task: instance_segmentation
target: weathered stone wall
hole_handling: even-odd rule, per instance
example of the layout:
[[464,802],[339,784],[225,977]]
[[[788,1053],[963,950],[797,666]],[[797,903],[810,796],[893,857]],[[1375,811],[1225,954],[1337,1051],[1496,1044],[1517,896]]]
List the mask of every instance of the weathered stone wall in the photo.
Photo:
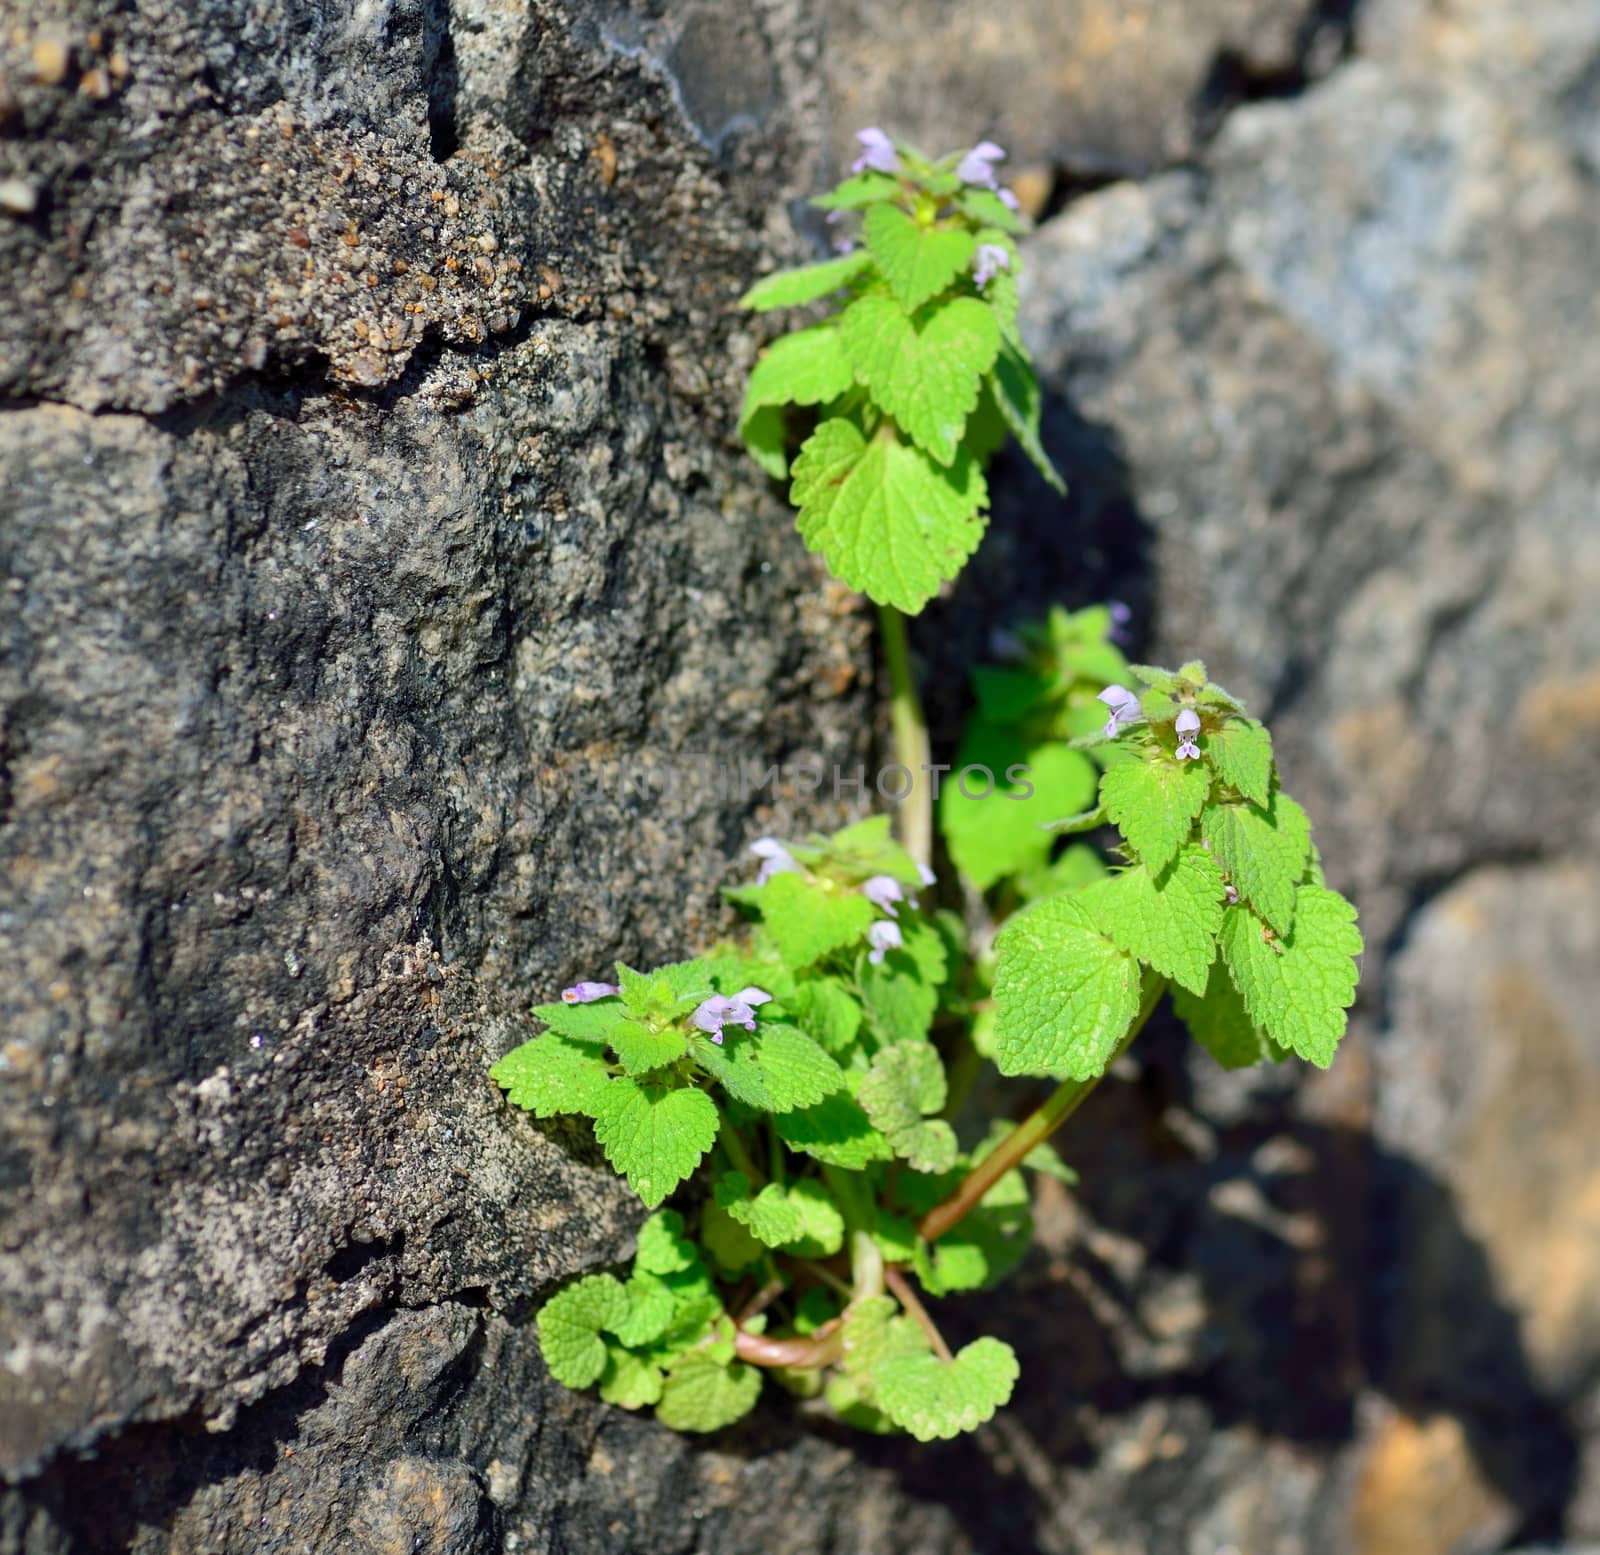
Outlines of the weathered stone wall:
[[[0,943],[0,1472],[0,1551],[991,1551],[1440,1555],[1600,1529],[1599,889],[1600,451],[1594,252],[1600,228],[1600,12],[1591,0],[1026,4],[992,17],[930,5],[371,0],[338,3],[0,0]],[[713,930],[727,860],[774,817],[701,783],[644,801],[615,781],[615,763],[678,764],[688,752],[865,756],[875,724],[866,623],[799,548],[780,495],[751,476],[729,435],[756,334],[730,302],[759,268],[816,240],[801,206],[867,121],[943,145],[1006,140],[1047,223],[1030,243],[1027,322],[1053,395],[1048,439],[1076,483],[1065,511],[1010,465],[979,565],[919,629],[948,733],[963,663],[1020,606],[1122,592],[1155,655],[1200,653],[1274,721],[1289,782],[1317,817],[1331,877],[1361,901],[1370,943],[1357,1033],[1330,1076],[1226,1079],[1156,1031],[1132,1083],[1107,1088],[1071,1141],[1086,1191],[1042,1199],[1042,1252],[989,1311],[1023,1350],[1027,1393],[978,1440],[928,1450],[805,1431],[777,1405],[715,1443],[690,1442],[550,1384],[525,1317],[553,1280],[624,1254],[637,1213],[577,1134],[509,1116],[482,1075],[531,999],[617,955],[666,955]]]

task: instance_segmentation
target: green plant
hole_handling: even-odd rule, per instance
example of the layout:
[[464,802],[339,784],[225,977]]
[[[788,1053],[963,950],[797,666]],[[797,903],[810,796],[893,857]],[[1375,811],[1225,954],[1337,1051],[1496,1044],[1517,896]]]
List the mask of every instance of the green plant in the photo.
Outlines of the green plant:
[[[1326,1066],[1345,1028],[1361,947],[1352,906],[1325,885],[1304,811],[1279,789],[1270,735],[1195,662],[1170,672],[1125,663],[1107,610],[1060,611],[1017,634],[1018,662],[976,674],[977,712],[952,767],[933,766],[897,603],[916,609],[972,548],[948,519],[951,491],[981,492],[982,416],[1038,429],[1031,371],[1020,399],[1001,381],[1007,359],[1026,372],[1011,298],[977,294],[1016,273],[1015,253],[980,280],[965,268],[1010,210],[992,181],[993,146],[934,164],[867,131],[862,168],[824,203],[867,210],[867,252],[762,282],[749,300],[799,302],[848,288],[841,319],[781,340],[754,373],[744,432],[770,470],[786,467],[784,404],[824,407],[794,466],[802,533],[841,575],[880,599],[900,765],[930,777],[902,807],[899,842],[882,815],[803,842],[760,839],[758,879],[726,893],[751,919],[740,940],[645,974],[619,964],[616,982],[580,982],[534,1012],[548,1029],[501,1058],[491,1072],[513,1103],[539,1116],[586,1115],[605,1154],[650,1210],[628,1278],[592,1273],[556,1293],[537,1317],[551,1374],[683,1430],[717,1430],[752,1408],[765,1373],[805,1401],[864,1428],[943,1438],[976,1427],[1009,1399],[1019,1365],[1002,1339],[984,1336],[952,1354],[924,1300],[994,1286],[1025,1256],[1032,1230],[1025,1170],[1074,1179],[1047,1142],[1139,1034],[1165,991],[1195,1039],[1230,1068],[1292,1055]],[[962,917],[918,905],[929,887],[933,782],[954,770],[939,807],[948,850],[999,926],[990,950],[970,943]],[[1050,1077],[1057,1088],[1018,1126],[965,1118],[962,1103],[982,1062],[1009,1076]],[[966,323],[914,348],[929,383],[910,399],[852,332],[921,336],[958,306]],[[962,782],[974,770],[990,778],[980,797]],[[680,1211],[659,1206],[691,1181]]]

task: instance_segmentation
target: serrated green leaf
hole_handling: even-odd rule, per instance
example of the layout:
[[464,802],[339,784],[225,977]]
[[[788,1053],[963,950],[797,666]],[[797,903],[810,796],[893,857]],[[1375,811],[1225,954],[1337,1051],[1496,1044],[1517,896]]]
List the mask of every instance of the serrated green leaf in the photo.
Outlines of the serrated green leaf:
[[1267,808],[1246,802],[1208,805],[1202,817],[1202,834],[1216,861],[1236,889],[1280,935],[1292,929],[1296,886],[1303,875],[1310,850],[1310,825],[1304,810],[1284,793],[1274,792]]
[[755,1404],[761,1391],[761,1377],[758,1369],[737,1361],[729,1365],[697,1350],[684,1356],[667,1372],[657,1408],[657,1418],[670,1429],[703,1433],[719,1430],[745,1415]]
[[887,1142],[854,1099],[841,1089],[812,1106],[779,1115],[773,1122],[780,1138],[792,1148],[825,1163],[860,1170],[873,1161],[891,1159],[892,1152]]
[[976,405],[981,378],[993,364],[1000,344],[999,328],[990,309],[972,298],[958,298],[910,317],[891,297],[867,296],[849,305],[839,320],[840,343],[857,380],[867,386],[875,403],[940,465],[950,466],[960,448],[966,422]]
[[1259,917],[1243,904],[1227,909],[1221,934],[1222,953],[1249,1015],[1269,1037],[1319,1067],[1328,1067],[1344,1032],[1358,977],[1355,959],[1363,950],[1353,905],[1326,887],[1300,886],[1297,893],[1292,932],[1274,937]]
[[1000,351],[995,364],[991,387],[995,402],[1017,443],[1048,485],[1060,495],[1066,495],[1067,485],[1044,448],[1040,437],[1042,398],[1031,364],[1014,343],[1007,341]]
[[850,824],[827,838],[814,837],[815,853],[814,867],[850,885],[858,884],[873,876],[888,875],[913,892],[921,886],[921,877],[916,862],[892,837],[890,817],[879,813]]
[[817,1044],[792,1027],[776,1024],[764,1024],[754,1038],[756,1062],[771,1098],[770,1110],[780,1114],[811,1106],[839,1089],[844,1083],[843,1073],[835,1061]]
[[1080,834],[1098,829],[1108,823],[1104,807],[1098,804],[1092,808],[1048,822],[1045,828],[1051,836]]
[[999,1013],[995,1041],[998,1066],[1003,1074],[1041,1074],[1082,1079],[1100,1075],[1138,1012],[1141,980],[1138,963],[1097,931],[1092,918],[1075,896],[1061,895],[1040,900],[1009,919],[996,940],[997,959],[994,994]]
[[915,614],[945,580],[955,577],[981,540],[988,491],[982,475],[968,457],[959,454],[948,470],[939,468],[919,449],[900,443],[886,424],[869,444],[852,422],[836,417],[819,425],[794,462],[791,500],[799,510],[798,529],[808,547],[822,555],[832,574],[879,602]]
[[593,1045],[572,1043],[553,1031],[527,1041],[500,1059],[489,1071],[491,1078],[506,1090],[511,1103],[543,1119],[566,1113],[591,1113],[609,1080],[602,1054]]
[[588,1003],[553,1003],[534,1006],[531,1013],[554,1032],[577,1044],[591,1046],[602,1041],[612,1026],[626,1015],[625,1007],[619,998],[614,996]]
[[1200,745],[1222,784],[1236,789],[1243,797],[1259,806],[1265,807],[1269,804],[1274,768],[1271,739],[1263,725],[1248,719],[1232,718],[1201,736]]
[[816,977],[807,980],[800,985],[793,1004],[795,1018],[801,1030],[831,1054],[838,1055],[845,1053],[855,1041],[862,1022],[862,1008],[855,998],[834,978]]
[[606,1364],[600,1379],[599,1395],[606,1403],[632,1410],[656,1403],[661,1397],[664,1373],[652,1361],[629,1353],[626,1349],[610,1348],[608,1352]]
[[1112,943],[1183,986],[1201,994],[1217,952],[1216,940],[1223,917],[1224,881],[1210,854],[1197,844],[1185,844],[1163,871],[1155,875],[1144,865],[1135,866],[1088,887],[1078,898],[1098,928]]
[[625,1177],[647,1207],[654,1208],[693,1171],[715,1140],[719,1123],[716,1106],[706,1094],[692,1088],[668,1089],[620,1077],[610,1080],[595,1110],[595,1135],[612,1165]]
[[1204,992],[1198,996],[1181,988],[1172,989],[1173,1009],[1194,1037],[1224,1069],[1238,1069],[1277,1059],[1278,1051],[1251,1018],[1221,958],[1212,965]]
[[895,1358],[929,1353],[929,1340],[914,1321],[901,1315],[897,1304],[891,1297],[880,1295],[857,1299],[846,1309],[841,1336],[842,1345],[841,1364],[844,1373],[863,1388],[868,1398],[872,1396],[874,1376],[885,1362]]
[[873,261],[866,251],[856,251],[849,254],[806,266],[780,271],[757,282],[738,300],[741,307],[759,312],[807,304],[847,285],[868,269]]
[[626,1318],[612,1330],[623,1345],[636,1347],[652,1344],[666,1332],[678,1308],[678,1302],[672,1290],[659,1275],[637,1272],[623,1285],[629,1306]]
[[957,1138],[949,1124],[933,1116],[943,1108],[947,1093],[945,1072],[937,1051],[927,1042],[902,1042],[886,1047],[877,1054],[857,1090],[857,1101],[888,1140],[892,1150],[921,1172],[943,1172],[953,1165],[958,1153]]
[[[940,794],[940,824],[952,857],[961,871],[978,889],[986,889],[1004,877],[1041,864],[1052,850],[1052,837],[1044,825],[1093,801],[1098,771],[1087,757],[1062,742],[1038,743],[1013,726],[998,726],[979,720],[970,725],[956,756],[955,769],[943,783]],[[968,766],[986,767],[995,777],[995,790],[984,798],[968,798],[968,792],[983,793],[986,784],[980,773],[961,787],[961,775]],[[1029,769],[1012,780],[1005,775],[1022,767]]]
[[1176,761],[1159,750],[1146,758],[1116,763],[1105,771],[1100,781],[1100,799],[1110,821],[1117,826],[1140,861],[1155,872],[1163,869],[1189,837],[1196,819],[1205,804],[1211,785],[1211,772],[1203,761]]
[[830,1257],[842,1249],[845,1229],[844,1217],[825,1186],[814,1179],[805,1179],[792,1185],[788,1191],[790,1203],[800,1217],[800,1236],[785,1245],[786,1250],[800,1257],[813,1259]]
[[637,1239],[635,1258],[635,1269],[662,1275],[680,1273],[694,1269],[699,1263],[693,1244],[686,1235],[683,1219],[675,1210],[660,1210],[648,1217],[640,1228]]
[[756,1263],[766,1256],[766,1250],[747,1228],[733,1217],[727,1208],[712,1201],[703,1211],[700,1228],[701,1242],[721,1269],[729,1273],[736,1273]]
[[976,251],[976,238],[964,227],[925,226],[894,206],[879,203],[868,211],[863,228],[864,241],[882,275],[905,310],[914,310],[950,285],[970,266]]
[[682,1031],[672,1027],[655,1030],[631,1020],[625,1020],[612,1027],[607,1039],[625,1073],[631,1076],[638,1076],[673,1063],[688,1051],[688,1039]]
[[879,202],[895,198],[901,193],[901,186],[897,178],[875,171],[864,171],[845,180],[832,191],[824,195],[812,198],[809,203],[816,207],[828,210],[857,209]]
[[899,1264],[910,1263],[915,1256],[918,1240],[915,1225],[907,1218],[879,1208],[876,1213],[872,1236],[886,1262]]
[[581,1279],[558,1292],[541,1309],[536,1320],[542,1355],[552,1377],[570,1388],[585,1388],[599,1379],[606,1365],[607,1351],[600,1332],[615,1329],[627,1320],[628,1305],[622,1284],[611,1274],[596,1274]]
[[797,1240],[801,1235],[800,1211],[789,1202],[787,1191],[778,1184],[769,1184],[752,1198],[748,1179],[741,1172],[727,1172],[719,1177],[715,1191],[716,1203],[766,1247],[775,1248]]
[[861,941],[877,913],[870,902],[858,893],[831,889],[819,882],[788,872],[774,875],[756,892],[756,903],[772,939],[787,966],[796,970],[810,965],[831,952]]
[[851,388],[854,381],[851,366],[841,346],[838,328],[830,325],[795,332],[776,341],[757,363],[748,382],[740,422],[740,433],[751,453],[773,477],[781,479],[788,473],[782,416],[775,413],[781,405],[817,405],[826,403]]
[[753,1037],[731,1028],[725,1032],[723,1045],[716,1044],[709,1037],[696,1035],[691,1038],[690,1049],[697,1065],[716,1080],[726,1094],[746,1106],[766,1113],[780,1110],[757,1060],[757,1048]]
[[965,186],[956,202],[963,213],[984,226],[996,228],[1008,234],[1019,235],[1027,231],[1027,223],[1001,199],[995,191],[979,187]]
[[1012,1348],[1001,1341],[987,1336],[969,1343],[947,1363],[932,1355],[906,1355],[890,1357],[875,1372],[878,1401],[890,1418],[920,1441],[950,1438],[984,1423],[1009,1400],[1020,1369]]

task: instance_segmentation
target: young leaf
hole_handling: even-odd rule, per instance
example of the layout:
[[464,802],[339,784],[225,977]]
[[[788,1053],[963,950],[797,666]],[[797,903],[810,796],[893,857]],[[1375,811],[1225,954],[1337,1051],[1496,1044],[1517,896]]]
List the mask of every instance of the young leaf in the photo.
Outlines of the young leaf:
[[970,266],[976,251],[976,238],[966,228],[925,226],[894,206],[879,204],[868,211],[862,232],[869,252],[903,308],[910,312],[946,288]]
[[840,1251],[843,1245],[845,1226],[844,1217],[823,1184],[812,1179],[803,1179],[788,1190],[790,1203],[800,1217],[800,1235],[785,1246],[788,1251],[805,1258],[827,1258]]
[[1221,936],[1223,954],[1249,1015],[1269,1037],[1320,1067],[1327,1068],[1346,1027],[1348,1008],[1353,1002],[1358,973],[1354,958],[1363,950],[1354,907],[1340,895],[1323,887],[1303,886],[1298,889],[1292,933],[1274,939],[1261,919],[1243,904],[1226,910]]
[[[955,772],[945,780],[940,793],[940,825],[959,870],[979,889],[986,889],[1004,877],[1041,864],[1051,851],[1052,837],[1044,826],[1093,802],[1098,771],[1085,755],[1058,741],[1039,745],[1012,729],[977,721],[969,728],[958,751]],[[977,778],[964,790],[961,774],[972,765],[986,767],[995,777],[994,791],[981,798],[969,798],[967,792],[984,793],[984,782]],[[1014,766],[1028,768],[1014,783],[1004,776]]]
[[841,984],[832,978],[814,977],[801,984],[793,1005],[794,1014],[801,1030],[833,1055],[842,1054],[854,1043],[863,1018],[861,1006]]
[[1202,834],[1220,867],[1248,902],[1281,935],[1292,929],[1296,887],[1304,871],[1311,846],[1309,821],[1300,805],[1281,792],[1274,792],[1267,808],[1247,802],[1208,805],[1202,817]]
[[866,251],[856,251],[846,255],[806,266],[777,272],[760,280],[739,299],[739,306],[759,312],[804,305],[846,286],[870,267],[872,258]]
[[1233,788],[1257,806],[1265,807],[1269,804],[1274,766],[1270,736],[1264,726],[1252,720],[1241,718],[1229,718],[1221,727],[1203,735],[1199,744],[1222,784]]
[[1098,932],[1090,915],[1075,897],[1063,895],[1040,900],[1009,919],[997,938],[994,994],[999,1011],[996,1035],[996,1060],[1002,1074],[1041,1074],[1083,1079],[1100,1075],[1138,1012],[1141,980],[1138,963]]
[[915,614],[942,583],[955,576],[981,540],[988,491],[982,475],[965,453],[941,471],[923,452],[900,443],[886,425],[869,444],[852,422],[837,417],[821,423],[795,459],[790,498],[799,510],[798,528],[808,548],[820,553],[833,574],[881,603]]
[[595,1135],[613,1166],[625,1176],[646,1206],[654,1209],[696,1166],[715,1140],[719,1122],[716,1106],[706,1094],[693,1088],[667,1089],[619,1077],[611,1080],[595,1108]]
[[712,992],[705,963],[699,959],[666,965],[649,974],[640,973],[619,962],[617,968],[623,1003],[628,1014],[643,1022],[672,1020],[685,1013]]
[[830,325],[799,331],[776,340],[756,365],[748,381],[739,429],[751,452],[778,479],[787,474],[787,464],[780,450],[777,462],[769,459],[775,431],[781,438],[783,429],[781,417],[774,423],[771,418],[775,408],[786,404],[813,405],[826,403],[849,389],[854,381],[851,366],[842,348],[838,328]]
[[638,1076],[673,1063],[688,1051],[688,1040],[683,1032],[671,1026],[658,1031],[630,1019],[624,1019],[612,1028],[607,1039],[625,1073],[631,1076]]
[[754,1406],[761,1389],[760,1371],[743,1363],[724,1363],[701,1351],[691,1351],[676,1362],[666,1376],[657,1408],[657,1418],[670,1429],[697,1432],[715,1432],[743,1416]]
[[940,465],[950,466],[959,451],[966,422],[976,405],[980,380],[994,362],[1001,340],[992,311],[972,298],[958,298],[910,317],[891,297],[867,296],[851,304],[841,316],[838,335],[856,379],[867,386],[874,401]]
[[993,190],[965,185],[956,202],[963,213],[984,226],[996,228],[1010,234],[1020,235],[1027,230],[1027,223],[1003,201]]
[[676,1274],[697,1269],[699,1261],[693,1244],[686,1235],[682,1217],[674,1210],[660,1210],[648,1217],[639,1230],[635,1256],[635,1270],[662,1275]]
[[793,1149],[808,1154],[825,1163],[860,1171],[872,1161],[891,1159],[892,1152],[887,1142],[854,1099],[841,1089],[813,1106],[779,1115],[774,1124],[780,1138]]
[[570,1388],[583,1388],[597,1381],[604,1369],[608,1352],[599,1334],[605,1330],[614,1330],[627,1320],[628,1302],[621,1283],[609,1273],[588,1276],[558,1292],[541,1309],[536,1319],[541,1351],[551,1376]]
[[1269,1040],[1251,1018],[1222,960],[1213,963],[1204,992],[1198,996],[1178,986],[1172,989],[1173,1009],[1194,1037],[1224,1069],[1241,1069],[1285,1056],[1284,1051]]
[[546,1118],[565,1113],[591,1113],[609,1081],[603,1056],[595,1046],[568,1041],[553,1031],[523,1043],[500,1059],[489,1071],[491,1079],[506,1089],[511,1104],[530,1111],[537,1117]]
[[970,1342],[947,1363],[932,1355],[903,1355],[887,1358],[875,1372],[876,1391],[881,1405],[890,1418],[921,1442],[950,1438],[983,1424],[1008,1402],[1020,1369],[1011,1347],[990,1336]]
[[1088,887],[1079,898],[1100,931],[1117,946],[1197,994],[1203,993],[1217,951],[1216,938],[1222,924],[1224,893],[1223,877],[1208,851],[1197,845],[1185,844],[1163,871],[1154,875],[1145,865],[1138,865]]
[[600,1378],[599,1396],[607,1403],[631,1410],[654,1404],[660,1399],[663,1385],[663,1375],[659,1367],[649,1360],[632,1354],[624,1348],[608,1348],[607,1362]]
[[724,1206],[712,1201],[703,1208],[700,1227],[700,1240],[722,1271],[733,1275],[766,1257],[766,1250],[744,1225],[737,1221]]
[[649,1345],[661,1338],[670,1325],[678,1309],[679,1301],[673,1290],[661,1276],[636,1271],[623,1286],[629,1304],[626,1319],[612,1330],[623,1345],[633,1347]]
[[880,964],[865,963],[860,972],[860,984],[876,1032],[887,1041],[916,1039],[927,1036],[938,1004],[939,988],[946,976],[945,946],[937,930],[919,919],[907,917],[902,923],[903,947],[888,952]]
[[846,179],[831,192],[811,199],[810,204],[826,210],[858,209],[879,202],[895,198],[900,192],[901,186],[896,178],[870,169]]
[[752,1198],[749,1193],[750,1183],[742,1172],[727,1172],[719,1177],[715,1191],[716,1203],[766,1247],[775,1248],[797,1240],[803,1235],[799,1209],[790,1203],[786,1189],[777,1183],[769,1184]]
[[919,1172],[942,1172],[953,1166],[959,1149],[952,1126],[935,1116],[944,1106],[947,1092],[946,1076],[937,1051],[927,1042],[900,1042],[880,1050],[858,1088],[857,1099],[874,1124],[883,1132],[893,1150]]
[[1117,826],[1140,861],[1153,871],[1162,871],[1188,836],[1208,796],[1212,774],[1202,761],[1179,762],[1158,751],[1148,758],[1122,761],[1108,768],[1101,778],[1100,799],[1109,819]]
[[887,1295],[860,1298],[847,1308],[842,1329],[842,1368],[846,1374],[870,1391],[875,1374],[884,1363],[897,1357],[928,1354],[929,1340],[914,1321],[900,1314],[897,1303]]
[[592,1045],[603,1040],[611,1027],[626,1016],[626,1009],[620,998],[608,997],[595,1002],[568,1004],[561,1002],[534,1006],[531,1013],[554,1032],[580,1045]]
[[795,970],[807,966],[831,952],[860,941],[877,913],[870,902],[858,893],[835,891],[792,872],[773,875],[753,898],[785,964]]
[[1018,444],[1048,485],[1060,495],[1066,495],[1066,484],[1045,450],[1040,437],[1042,400],[1037,380],[1024,355],[1009,340],[1000,350],[995,366],[991,387],[995,402]]

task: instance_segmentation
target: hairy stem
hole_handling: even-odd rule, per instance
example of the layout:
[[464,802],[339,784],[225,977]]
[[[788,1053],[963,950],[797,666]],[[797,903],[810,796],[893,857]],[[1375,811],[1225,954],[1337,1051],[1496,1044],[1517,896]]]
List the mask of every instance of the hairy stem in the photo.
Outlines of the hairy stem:
[[948,1362],[953,1360],[952,1352],[910,1284],[897,1267],[891,1266],[885,1269],[885,1280],[888,1287],[902,1306],[923,1329],[941,1360]]
[[[1103,1074],[1085,1080],[1067,1080],[965,1177],[954,1192],[924,1216],[917,1229],[930,1242],[947,1233],[981,1201],[988,1189],[1066,1121],[1103,1078]],[[1107,1069],[1128,1049],[1147,1021],[1166,986],[1165,979],[1150,977],[1137,1015],[1107,1062]]]
[[896,761],[911,773],[912,786],[897,815],[902,844],[920,866],[931,867],[933,830],[930,764],[930,746],[925,718],[911,666],[904,614],[890,605],[879,606],[880,631],[892,690],[891,711]]

